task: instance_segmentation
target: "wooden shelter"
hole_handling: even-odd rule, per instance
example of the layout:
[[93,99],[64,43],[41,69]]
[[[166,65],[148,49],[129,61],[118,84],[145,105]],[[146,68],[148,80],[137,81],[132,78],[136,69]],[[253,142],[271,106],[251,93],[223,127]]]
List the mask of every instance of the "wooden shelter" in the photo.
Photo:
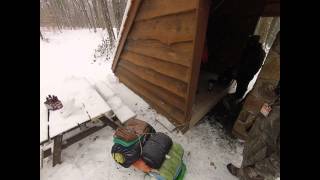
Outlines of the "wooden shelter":
[[[125,85],[139,95],[160,113],[167,117],[174,125],[184,132],[189,128],[195,125],[226,93],[226,87],[216,87],[212,93],[207,93],[206,83],[208,79],[207,73],[200,69],[202,56],[206,41],[208,40],[207,33],[208,25],[219,31],[212,31],[211,36],[214,42],[220,42],[223,36],[224,45],[218,44],[221,50],[217,50],[223,57],[224,66],[237,63],[248,35],[253,33],[256,24],[260,16],[273,16],[279,12],[279,0],[247,0],[243,1],[231,0],[220,1],[200,0],[132,0],[128,15],[124,23],[123,29],[113,63],[112,69],[116,75]],[[227,29],[229,33],[222,36],[220,34]],[[218,21],[210,23],[210,18]],[[225,20],[228,20],[229,24],[224,24]],[[231,33],[233,38],[229,38]]]

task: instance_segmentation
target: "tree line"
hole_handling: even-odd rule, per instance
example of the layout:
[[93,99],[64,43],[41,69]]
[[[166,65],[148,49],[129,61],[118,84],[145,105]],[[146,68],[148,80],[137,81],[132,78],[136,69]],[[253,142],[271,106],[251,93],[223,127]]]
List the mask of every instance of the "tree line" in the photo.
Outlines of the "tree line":
[[[114,45],[115,39],[115,34],[112,28],[116,28],[116,33],[119,33],[119,31],[126,6],[128,0],[40,0],[40,26],[43,27],[59,29],[59,30],[66,29],[73,29],[86,28],[93,29],[96,33],[96,29],[99,28],[106,29],[108,33],[110,43]],[[42,34],[40,30],[40,37]]]

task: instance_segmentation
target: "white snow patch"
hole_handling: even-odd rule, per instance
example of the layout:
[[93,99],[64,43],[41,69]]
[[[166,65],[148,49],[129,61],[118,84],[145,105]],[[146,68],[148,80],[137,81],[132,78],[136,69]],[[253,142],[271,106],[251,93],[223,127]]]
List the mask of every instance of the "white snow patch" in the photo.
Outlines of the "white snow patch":
[[122,101],[119,97],[115,96],[113,97],[111,97],[111,98],[107,100],[108,105],[109,104],[112,109],[119,109],[121,106],[122,105]]
[[122,123],[123,123],[132,118],[136,117],[136,115],[128,106],[124,105],[119,108],[115,110],[114,111],[115,114],[120,121]]
[[96,89],[100,94],[106,101],[110,98],[114,96],[114,92],[103,82],[101,81],[95,84]]

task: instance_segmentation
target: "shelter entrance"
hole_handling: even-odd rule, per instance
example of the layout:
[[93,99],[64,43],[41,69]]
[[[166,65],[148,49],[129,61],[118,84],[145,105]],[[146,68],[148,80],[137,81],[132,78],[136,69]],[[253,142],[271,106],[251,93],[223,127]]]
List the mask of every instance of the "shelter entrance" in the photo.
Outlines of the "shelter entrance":
[[197,59],[197,61],[201,61],[199,73],[196,93],[192,110],[192,115],[189,126],[192,127],[210,111],[228,92],[228,90],[232,83],[233,76],[241,64],[244,50],[248,41],[248,36],[253,35],[260,16],[259,13],[251,13],[260,11],[256,8],[261,6],[254,6],[251,4],[247,6],[241,5],[239,4],[238,10],[232,10],[235,1],[227,1],[222,4],[216,1],[210,1],[210,8],[208,14],[208,23],[206,29],[206,34],[201,58]]

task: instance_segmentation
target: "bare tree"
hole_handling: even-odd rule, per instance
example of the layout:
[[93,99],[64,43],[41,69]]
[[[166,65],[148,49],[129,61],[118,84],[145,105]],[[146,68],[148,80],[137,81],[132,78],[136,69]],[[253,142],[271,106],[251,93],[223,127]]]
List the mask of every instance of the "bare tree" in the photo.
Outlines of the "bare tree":
[[115,36],[113,31],[113,27],[111,21],[108,8],[107,9],[107,4],[106,0],[100,0],[102,6],[101,6],[103,11],[104,19],[105,17],[106,28],[109,36],[110,44],[114,44],[115,40]]
[[120,1],[118,0],[113,0],[111,1],[112,3],[113,14],[114,13],[115,26],[117,30],[117,35],[120,28],[121,23],[120,10]]
[[92,28],[92,22],[91,24],[90,19],[86,10],[85,5],[83,0],[79,0],[80,2],[80,6],[81,4],[82,11],[87,19],[89,24],[90,28]]
[[98,27],[104,27],[103,21],[102,23],[100,16],[101,17],[98,10],[97,4],[97,0],[92,0],[93,10],[94,10],[95,18],[97,23],[96,23]]
[[[115,33],[118,33],[122,22],[123,16],[127,2],[127,0],[40,0],[40,26],[44,26],[49,27],[56,28],[60,30],[64,28],[93,28],[96,33],[96,28],[102,28],[107,30],[109,40],[110,44],[114,44],[115,40]],[[117,32],[112,31],[116,27]]]
[[86,0],[87,4],[88,4],[88,8],[91,16],[91,20],[94,30],[95,33],[96,31],[95,18],[93,16],[90,4],[88,1],[89,0]]

